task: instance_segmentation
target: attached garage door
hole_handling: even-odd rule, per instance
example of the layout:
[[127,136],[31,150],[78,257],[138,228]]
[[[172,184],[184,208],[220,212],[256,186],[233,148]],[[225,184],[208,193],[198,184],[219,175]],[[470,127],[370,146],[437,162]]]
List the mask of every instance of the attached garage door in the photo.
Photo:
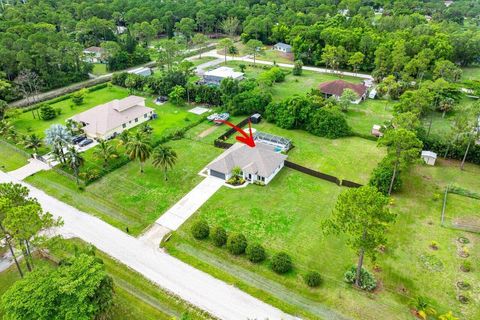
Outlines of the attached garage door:
[[210,170],[210,175],[215,177],[220,178],[224,180],[225,180],[226,176],[225,178],[225,174],[214,170]]

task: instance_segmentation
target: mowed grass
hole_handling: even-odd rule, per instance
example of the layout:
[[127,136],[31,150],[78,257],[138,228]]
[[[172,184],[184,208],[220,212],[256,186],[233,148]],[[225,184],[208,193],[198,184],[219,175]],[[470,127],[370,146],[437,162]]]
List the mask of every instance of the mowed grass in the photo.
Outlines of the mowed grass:
[[[288,130],[280,128],[273,124],[263,121],[259,124],[255,124],[251,126],[259,131],[268,133],[287,138],[291,140],[294,146],[288,153],[288,160],[309,168],[315,170],[338,177],[340,179],[345,179],[362,184],[367,184],[372,171],[383,158],[385,154],[385,149],[377,147],[376,142],[356,137],[350,137],[338,139],[329,139],[316,136],[302,130]],[[234,136],[232,136],[228,142],[234,142]]]
[[[190,319],[211,319],[208,315],[192,307],[182,300],[168,293],[146,279],[141,275],[122,264],[116,261],[101,251],[96,251],[95,255],[102,259],[108,274],[113,278],[115,295],[114,296],[114,305],[111,317],[112,319],[135,320],[158,320],[156,319],[168,320],[174,318],[181,318],[182,315],[188,314]],[[70,240],[65,240],[66,245],[52,250],[53,255],[58,258],[62,258],[73,255],[76,252],[85,252],[87,244],[78,239],[72,239]],[[0,294],[2,294],[16,281],[20,279],[16,267],[13,266],[0,273]],[[56,266],[49,261],[40,258],[36,258],[35,267],[42,267],[53,268]],[[22,269],[26,270],[25,265]]]
[[462,79],[465,80],[480,80],[480,67],[469,67],[465,68],[462,68],[463,73],[462,75]]
[[98,75],[103,75],[108,73],[107,69],[107,65],[102,63],[95,63],[94,65],[93,63],[93,68],[92,73],[95,75],[100,76]]
[[[343,189],[332,184],[286,168],[266,187],[252,186],[237,190],[222,188],[185,224],[180,228],[167,245],[169,252],[189,263],[227,281],[268,302],[304,318],[319,319],[333,319],[326,310],[334,310],[350,318],[359,319],[411,319],[410,301],[420,295],[427,296],[440,314],[450,310],[461,319],[477,319],[480,315],[478,289],[474,284],[480,281],[479,272],[462,273],[459,268],[464,259],[458,256],[458,236],[465,236],[469,238],[470,259],[474,267],[480,264],[480,235],[442,227],[440,221],[442,201],[438,196],[444,186],[452,181],[469,190],[480,190],[480,167],[468,164],[464,173],[459,170],[456,162],[445,162],[440,160],[437,166],[431,167],[420,165],[413,168],[409,176],[404,175],[404,190],[394,196],[391,209],[398,214],[397,220],[388,233],[388,243],[384,252],[379,252],[377,262],[366,261],[366,268],[374,272],[380,286],[372,295],[351,288],[343,282],[343,274],[348,267],[356,262],[356,255],[347,245],[345,235],[327,235],[323,233],[322,221],[328,218],[338,195]],[[213,226],[224,226],[228,232],[243,232],[250,242],[259,242],[265,246],[270,256],[275,252],[284,251],[292,256],[295,270],[285,276],[278,276],[270,270],[268,261],[259,265],[253,265],[243,257],[232,257],[226,250],[214,247],[210,241],[198,241],[193,239],[190,233],[193,222],[203,218]],[[316,270],[320,272],[324,281],[319,289],[310,289],[303,283],[302,275],[309,270]],[[456,281],[467,281],[475,287],[466,293],[472,301],[467,305],[460,304],[456,298],[460,291],[455,286]],[[439,242],[439,250],[429,249],[431,241]],[[438,269],[432,270],[432,264],[439,265]]]
[[26,155],[25,155],[19,151],[15,150],[13,146],[10,146],[5,142],[0,141],[0,170],[7,172],[15,170],[27,164],[28,163]]
[[210,61],[216,60],[217,58],[209,56],[204,56],[200,57],[191,59],[189,60],[195,65],[193,66],[197,66]]
[[351,105],[345,115],[348,123],[354,132],[356,132],[367,135],[371,134],[371,132],[373,125],[382,125],[393,118],[393,106],[395,102],[391,102],[386,100],[376,100],[368,99],[357,105]]
[[473,230],[480,233],[480,200],[453,193],[448,193],[445,212],[445,220],[447,224],[456,227],[462,228],[466,227],[470,230]]
[[83,191],[77,188],[74,181],[53,171],[42,172],[27,178],[27,182],[36,186],[53,196],[83,211],[97,216],[118,228],[124,230],[128,227],[130,233],[137,235],[152,223],[204,178],[196,174],[222,151],[204,143],[184,139],[170,142],[166,145],[170,146],[178,153],[178,160],[172,170],[168,172],[168,180],[165,180],[163,171],[152,166],[150,161],[146,164],[144,173],[140,174],[140,167],[138,162],[131,162],[86,187]]

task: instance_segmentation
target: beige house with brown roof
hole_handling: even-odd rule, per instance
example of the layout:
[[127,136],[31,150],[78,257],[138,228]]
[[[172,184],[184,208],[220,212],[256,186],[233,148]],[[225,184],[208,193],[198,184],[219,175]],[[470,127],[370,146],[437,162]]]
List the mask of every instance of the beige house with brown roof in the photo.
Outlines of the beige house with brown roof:
[[74,116],[71,119],[84,125],[83,130],[88,137],[94,138],[109,139],[119,134],[124,131],[134,127],[142,123],[151,119],[154,113],[154,109],[145,106],[145,98],[133,95],[120,100],[117,99],[90,109]]
[[232,176],[232,170],[237,167],[241,168],[243,178],[251,183],[258,182],[268,184],[283,167],[287,156],[283,154],[274,151],[274,147],[260,142],[256,142],[256,146],[252,148],[242,143],[236,143],[213,161],[207,165],[208,175],[216,177],[225,180],[229,180]]

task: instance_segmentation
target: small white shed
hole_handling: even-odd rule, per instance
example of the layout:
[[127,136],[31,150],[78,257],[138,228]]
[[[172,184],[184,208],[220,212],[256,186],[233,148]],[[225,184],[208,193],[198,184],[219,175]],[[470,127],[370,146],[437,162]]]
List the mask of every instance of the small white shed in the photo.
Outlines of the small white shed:
[[437,158],[437,154],[431,151],[422,151],[421,156],[421,157],[427,165],[429,165],[434,166]]

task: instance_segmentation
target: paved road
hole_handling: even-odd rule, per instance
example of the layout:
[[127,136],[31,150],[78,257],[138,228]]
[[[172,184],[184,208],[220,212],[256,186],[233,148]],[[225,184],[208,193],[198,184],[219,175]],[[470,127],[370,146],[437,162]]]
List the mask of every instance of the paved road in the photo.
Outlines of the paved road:
[[[322,68],[310,66],[303,66],[303,70],[307,70],[315,72],[332,74],[337,75],[349,76],[356,77],[364,79],[373,80],[372,76],[368,74],[356,73],[344,71],[335,71],[331,69]],[[203,54],[203,55],[217,58],[219,59],[209,62],[210,66],[218,64],[224,62],[224,55],[219,54],[215,49],[210,51]],[[241,57],[235,57],[227,56],[227,61],[242,61],[252,63],[255,61],[247,56]],[[269,65],[275,64],[271,61],[265,61],[260,59],[256,59],[256,63],[260,64]],[[276,65],[286,68],[293,68],[294,66],[293,64],[281,63],[276,63]]]
[[[296,319],[240,290],[188,265],[177,259],[113,227],[99,219],[76,209],[46,194],[42,191],[23,182],[30,190],[30,195],[38,199],[44,210],[49,211],[54,217],[62,217],[65,225],[57,231],[61,234],[68,237],[78,237],[91,244],[144,276],[148,279],[185,300],[221,319],[231,320],[252,319]],[[0,171],[0,182],[20,182],[4,172]]]

